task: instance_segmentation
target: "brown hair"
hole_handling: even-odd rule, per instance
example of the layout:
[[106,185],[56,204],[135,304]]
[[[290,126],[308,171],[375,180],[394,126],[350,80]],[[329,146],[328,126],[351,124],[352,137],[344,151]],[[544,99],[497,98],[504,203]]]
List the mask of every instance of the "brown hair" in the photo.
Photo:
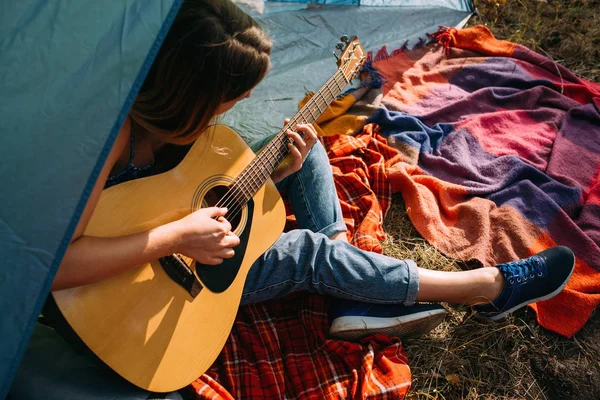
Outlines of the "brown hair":
[[270,67],[271,40],[252,18],[228,0],[184,0],[176,17],[147,76],[130,112],[131,117],[144,128],[160,136],[167,142],[179,144],[191,143],[206,129],[220,104],[239,97],[253,88],[265,75]]

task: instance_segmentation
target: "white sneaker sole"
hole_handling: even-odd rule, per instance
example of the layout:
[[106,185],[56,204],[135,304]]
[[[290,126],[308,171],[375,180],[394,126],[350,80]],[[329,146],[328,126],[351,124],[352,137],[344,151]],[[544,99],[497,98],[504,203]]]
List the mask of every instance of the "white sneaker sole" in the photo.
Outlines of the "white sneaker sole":
[[358,340],[370,335],[381,333],[404,339],[423,335],[436,327],[445,319],[447,312],[445,309],[440,309],[421,312],[400,317],[359,317],[353,316],[339,317],[334,320],[329,331],[330,336],[350,341]]

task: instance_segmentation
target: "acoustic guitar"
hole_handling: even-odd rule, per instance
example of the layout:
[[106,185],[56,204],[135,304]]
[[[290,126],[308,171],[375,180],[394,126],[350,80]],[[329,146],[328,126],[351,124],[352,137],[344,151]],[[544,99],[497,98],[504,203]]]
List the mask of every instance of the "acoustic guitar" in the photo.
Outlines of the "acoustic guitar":
[[82,340],[99,358],[120,375],[137,386],[154,392],[167,392],[180,389],[199,377],[211,366],[226,342],[239,306],[243,287],[249,268],[280,236],[285,222],[285,209],[278,192],[270,178],[272,172],[288,154],[290,141],[285,132],[298,124],[315,122],[359,70],[366,57],[358,39],[343,36],[337,47],[340,51],[337,71],[273,139],[256,156],[234,131],[224,126],[215,125],[198,138],[184,158],[175,168],[160,174],[120,184],[104,190],[84,235],[103,237],[121,236],[148,230],[181,218],[203,207],[216,206],[229,208],[226,216],[242,243],[235,248],[235,257],[215,266],[203,265],[181,255],[173,254],[94,284],[53,292],[55,302],[69,324]]

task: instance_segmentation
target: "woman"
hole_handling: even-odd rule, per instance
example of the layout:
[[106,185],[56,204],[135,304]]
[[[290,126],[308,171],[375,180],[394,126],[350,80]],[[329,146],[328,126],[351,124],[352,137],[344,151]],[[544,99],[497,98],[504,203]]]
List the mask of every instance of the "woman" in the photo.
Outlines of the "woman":
[[[92,237],[83,234],[103,188],[160,171],[159,167],[178,146],[190,144],[204,131],[211,121],[251,95],[252,89],[264,78],[270,67],[271,41],[251,17],[245,14],[228,0],[185,0],[108,157],[51,288],[57,290],[99,281],[139,265],[173,253],[180,253],[216,268],[225,259],[233,256],[239,241],[225,217],[226,209],[212,207],[199,210],[183,218],[144,232],[113,238]],[[325,152],[317,141],[314,127],[300,124],[296,130],[305,135],[305,139],[290,130],[292,161],[274,173],[273,179],[289,198],[301,228],[285,234],[250,268],[241,303],[259,302],[303,290],[355,301],[410,306],[417,302],[449,302],[474,306],[485,316],[496,320],[527,304],[556,295],[566,284],[573,269],[574,259],[571,251],[561,246],[528,259],[491,268],[460,272],[445,272],[420,269],[410,260],[399,260],[359,250],[347,243],[340,209]],[[39,355],[69,352],[69,346],[54,337],[53,344],[41,345],[35,333],[12,390],[26,399],[32,376],[42,379],[56,373],[57,365],[39,361]],[[109,371],[92,369],[94,376],[88,378],[98,390],[128,398],[143,398],[149,394],[121,380]],[[71,398],[73,393],[51,394],[46,389],[44,397]],[[331,209],[309,208],[311,204],[336,204]],[[76,382],[70,382],[60,390],[75,390]],[[84,362],[75,354],[72,362],[94,363],[88,357]],[[78,391],[74,398],[86,398],[87,394]],[[302,169],[304,163],[311,165]]]

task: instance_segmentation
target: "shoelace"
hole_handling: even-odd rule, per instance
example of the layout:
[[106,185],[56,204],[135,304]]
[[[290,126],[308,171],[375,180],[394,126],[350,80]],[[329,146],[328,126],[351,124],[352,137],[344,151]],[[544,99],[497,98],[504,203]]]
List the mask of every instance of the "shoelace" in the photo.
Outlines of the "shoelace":
[[535,279],[537,277],[541,277],[545,275],[547,270],[546,265],[542,258],[538,256],[533,256],[526,259],[520,260],[499,265],[498,267],[502,272],[507,282],[510,286],[519,285],[529,280]]

